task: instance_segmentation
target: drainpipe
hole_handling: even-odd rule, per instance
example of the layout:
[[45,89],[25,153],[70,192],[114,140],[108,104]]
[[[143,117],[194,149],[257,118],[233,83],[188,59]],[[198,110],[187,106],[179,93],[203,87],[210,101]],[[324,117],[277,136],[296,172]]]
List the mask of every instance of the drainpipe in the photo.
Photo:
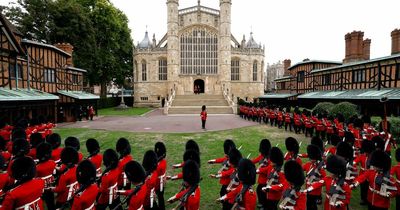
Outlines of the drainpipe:
[[381,77],[382,73],[381,64],[379,61],[378,66],[378,83],[377,87],[378,91],[381,89],[381,84],[382,80]]
[[30,92],[30,61],[29,50],[27,47],[27,83],[28,89]]
[[19,74],[18,69],[18,61],[16,56],[15,61],[15,68],[16,74],[15,72],[16,86],[16,90],[18,90],[18,79],[19,77],[18,72]]

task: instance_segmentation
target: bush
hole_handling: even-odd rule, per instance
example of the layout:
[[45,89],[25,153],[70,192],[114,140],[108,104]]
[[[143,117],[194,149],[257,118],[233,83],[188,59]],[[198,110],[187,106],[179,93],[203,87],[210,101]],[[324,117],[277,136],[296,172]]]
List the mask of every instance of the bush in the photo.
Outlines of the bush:
[[358,114],[357,105],[347,102],[340,102],[342,103],[335,104],[331,110],[331,115],[335,116],[340,113],[341,114],[343,115],[345,119],[349,119],[352,116]]
[[322,103],[318,103],[313,109],[313,113],[314,112],[317,114],[322,114],[326,112],[326,113],[330,113],[333,108],[335,105],[333,103],[329,102],[320,102]]
[[391,125],[391,132],[394,138],[396,138],[397,142],[398,143],[399,143],[400,129],[400,118],[398,117],[391,117],[390,116],[389,121]]

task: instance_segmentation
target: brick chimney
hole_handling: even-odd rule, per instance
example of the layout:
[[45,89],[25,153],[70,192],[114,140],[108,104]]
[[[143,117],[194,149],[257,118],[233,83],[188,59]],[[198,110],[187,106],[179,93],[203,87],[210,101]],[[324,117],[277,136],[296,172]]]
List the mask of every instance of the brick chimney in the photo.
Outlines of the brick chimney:
[[400,53],[400,29],[396,29],[391,32],[392,42],[392,52],[391,54],[393,55],[399,53]]
[[290,74],[289,70],[288,69],[291,65],[291,61],[290,59],[286,59],[283,61],[284,67],[284,76],[289,76]]
[[365,39],[363,42],[363,59],[366,60],[370,60],[370,53],[371,39]]
[[71,44],[67,43],[58,43],[54,45],[56,47],[62,50],[71,55],[71,57],[67,58],[67,60],[66,64],[69,66],[73,66],[73,58],[72,56],[73,52],[73,48],[74,48]]
[[[345,35],[346,46],[345,59],[342,61],[345,63],[357,61],[364,60],[364,43],[363,39],[364,33],[360,31],[354,31]],[[366,42],[366,48],[367,46],[368,42],[367,44]]]

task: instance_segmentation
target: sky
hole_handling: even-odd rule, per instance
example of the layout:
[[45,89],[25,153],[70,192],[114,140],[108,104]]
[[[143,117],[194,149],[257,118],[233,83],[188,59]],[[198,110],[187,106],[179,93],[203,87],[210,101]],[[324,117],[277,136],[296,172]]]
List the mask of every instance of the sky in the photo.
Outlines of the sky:
[[[396,28],[400,28],[399,0],[232,0],[232,33],[240,43],[244,34],[248,38],[252,30],[255,40],[266,46],[265,62],[270,64],[287,59],[291,59],[293,64],[307,58],[311,59],[341,61],[344,59],[345,47],[344,35],[355,30],[364,32],[364,38],[372,39],[371,48],[371,58],[375,58],[390,55],[391,51],[391,41],[390,32]],[[167,17],[166,0],[110,0],[114,5],[125,13],[128,17],[133,39],[135,44],[143,39],[146,27],[150,35],[155,34],[158,41],[162,38],[167,31]],[[219,0],[201,0],[201,5],[219,10]],[[179,0],[179,9],[197,5],[197,0]],[[0,0],[1,5],[6,5],[11,0]]]

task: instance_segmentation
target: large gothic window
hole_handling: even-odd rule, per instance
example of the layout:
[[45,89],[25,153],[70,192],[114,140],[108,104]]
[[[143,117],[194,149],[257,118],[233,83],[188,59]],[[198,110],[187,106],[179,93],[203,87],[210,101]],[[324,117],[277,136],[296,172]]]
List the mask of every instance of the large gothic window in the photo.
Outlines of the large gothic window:
[[160,59],[159,62],[159,78],[160,82],[162,80],[167,80],[167,60],[165,59]]
[[142,63],[142,81],[147,81],[147,65],[146,61],[142,61],[141,65]]
[[237,58],[236,60],[232,60],[231,63],[231,80],[234,81],[238,81],[240,79],[239,74],[240,66],[240,62]]
[[257,61],[254,61],[253,66],[253,81],[257,81],[257,71],[258,73],[257,66],[258,68],[257,64],[258,65]]
[[180,70],[181,74],[217,74],[218,70],[218,40],[216,32],[215,32],[203,27],[194,27],[183,32],[180,37],[181,57]]

